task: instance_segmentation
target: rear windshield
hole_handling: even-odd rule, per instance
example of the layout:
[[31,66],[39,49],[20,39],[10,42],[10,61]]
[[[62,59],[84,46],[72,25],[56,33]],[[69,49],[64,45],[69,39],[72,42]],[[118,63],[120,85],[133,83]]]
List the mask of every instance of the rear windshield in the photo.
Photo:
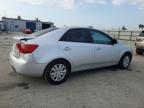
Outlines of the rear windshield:
[[29,35],[29,36],[34,37],[38,37],[43,35],[47,33],[58,29],[59,28],[48,28],[50,29],[46,29],[38,31]]
[[139,36],[142,37],[144,37],[144,31],[142,31]]

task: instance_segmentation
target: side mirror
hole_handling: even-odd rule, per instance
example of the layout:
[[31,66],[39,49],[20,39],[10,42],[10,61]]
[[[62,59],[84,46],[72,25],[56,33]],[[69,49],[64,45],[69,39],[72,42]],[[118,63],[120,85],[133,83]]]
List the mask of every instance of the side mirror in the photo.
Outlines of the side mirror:
[[117,44],[117,40],[115,39],[113,39],[112,42],[112,44]]

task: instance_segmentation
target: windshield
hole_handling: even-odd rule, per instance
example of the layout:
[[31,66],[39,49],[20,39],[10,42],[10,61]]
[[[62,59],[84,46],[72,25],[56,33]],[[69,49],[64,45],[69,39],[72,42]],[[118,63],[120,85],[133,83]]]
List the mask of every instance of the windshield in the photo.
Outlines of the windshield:
[[38,37],[43,35],[47,33],[55,30],[59,28],[49,28],[47,29],[41,30],[37,32],[33,33],[28,36],[32,37]]
[[144,37],[144,31],[142,31],[139,36],[142,37]]

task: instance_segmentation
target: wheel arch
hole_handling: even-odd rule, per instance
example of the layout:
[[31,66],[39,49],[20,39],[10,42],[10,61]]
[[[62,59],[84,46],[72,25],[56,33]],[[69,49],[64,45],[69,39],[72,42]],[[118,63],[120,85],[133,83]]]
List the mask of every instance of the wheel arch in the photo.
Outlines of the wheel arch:
[[48,63],[45,68],[43,74],[43,78],[45,75],[46,70],[49,65],[50,64],[56,61],[64,61],[69,65],[70,69],[71,72],[71,67],[72,69],[71,64],[67,59],[63,58],[58,58],[56,59],[55,59]]
[[125,52],[121,55],[120,59],[126,54],[130,55],[132,61],[132,56],[133,54],[129,51],[127,51]]

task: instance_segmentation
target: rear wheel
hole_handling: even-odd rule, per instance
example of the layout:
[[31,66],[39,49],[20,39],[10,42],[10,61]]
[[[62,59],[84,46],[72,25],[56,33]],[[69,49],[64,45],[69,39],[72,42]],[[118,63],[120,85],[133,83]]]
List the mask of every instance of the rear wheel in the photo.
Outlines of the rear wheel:
[[127,53],[122,56],[118,65],[119,68],[123,69],[127,69],[129,67],[131,60],[131,55],[128,53]]
[[45,71],[45,75],[44,76],[46,80],[50,83],[54,85],[57,85],[63,83],[68,77],[70,72],[70,68],[67,62],[66,62],[62,60],[58,60],[56,61],[55,61],[49,64]]
[[139,55],[143,54],[143,51],[141,49],[137,48],[136,49],[136,53]]

